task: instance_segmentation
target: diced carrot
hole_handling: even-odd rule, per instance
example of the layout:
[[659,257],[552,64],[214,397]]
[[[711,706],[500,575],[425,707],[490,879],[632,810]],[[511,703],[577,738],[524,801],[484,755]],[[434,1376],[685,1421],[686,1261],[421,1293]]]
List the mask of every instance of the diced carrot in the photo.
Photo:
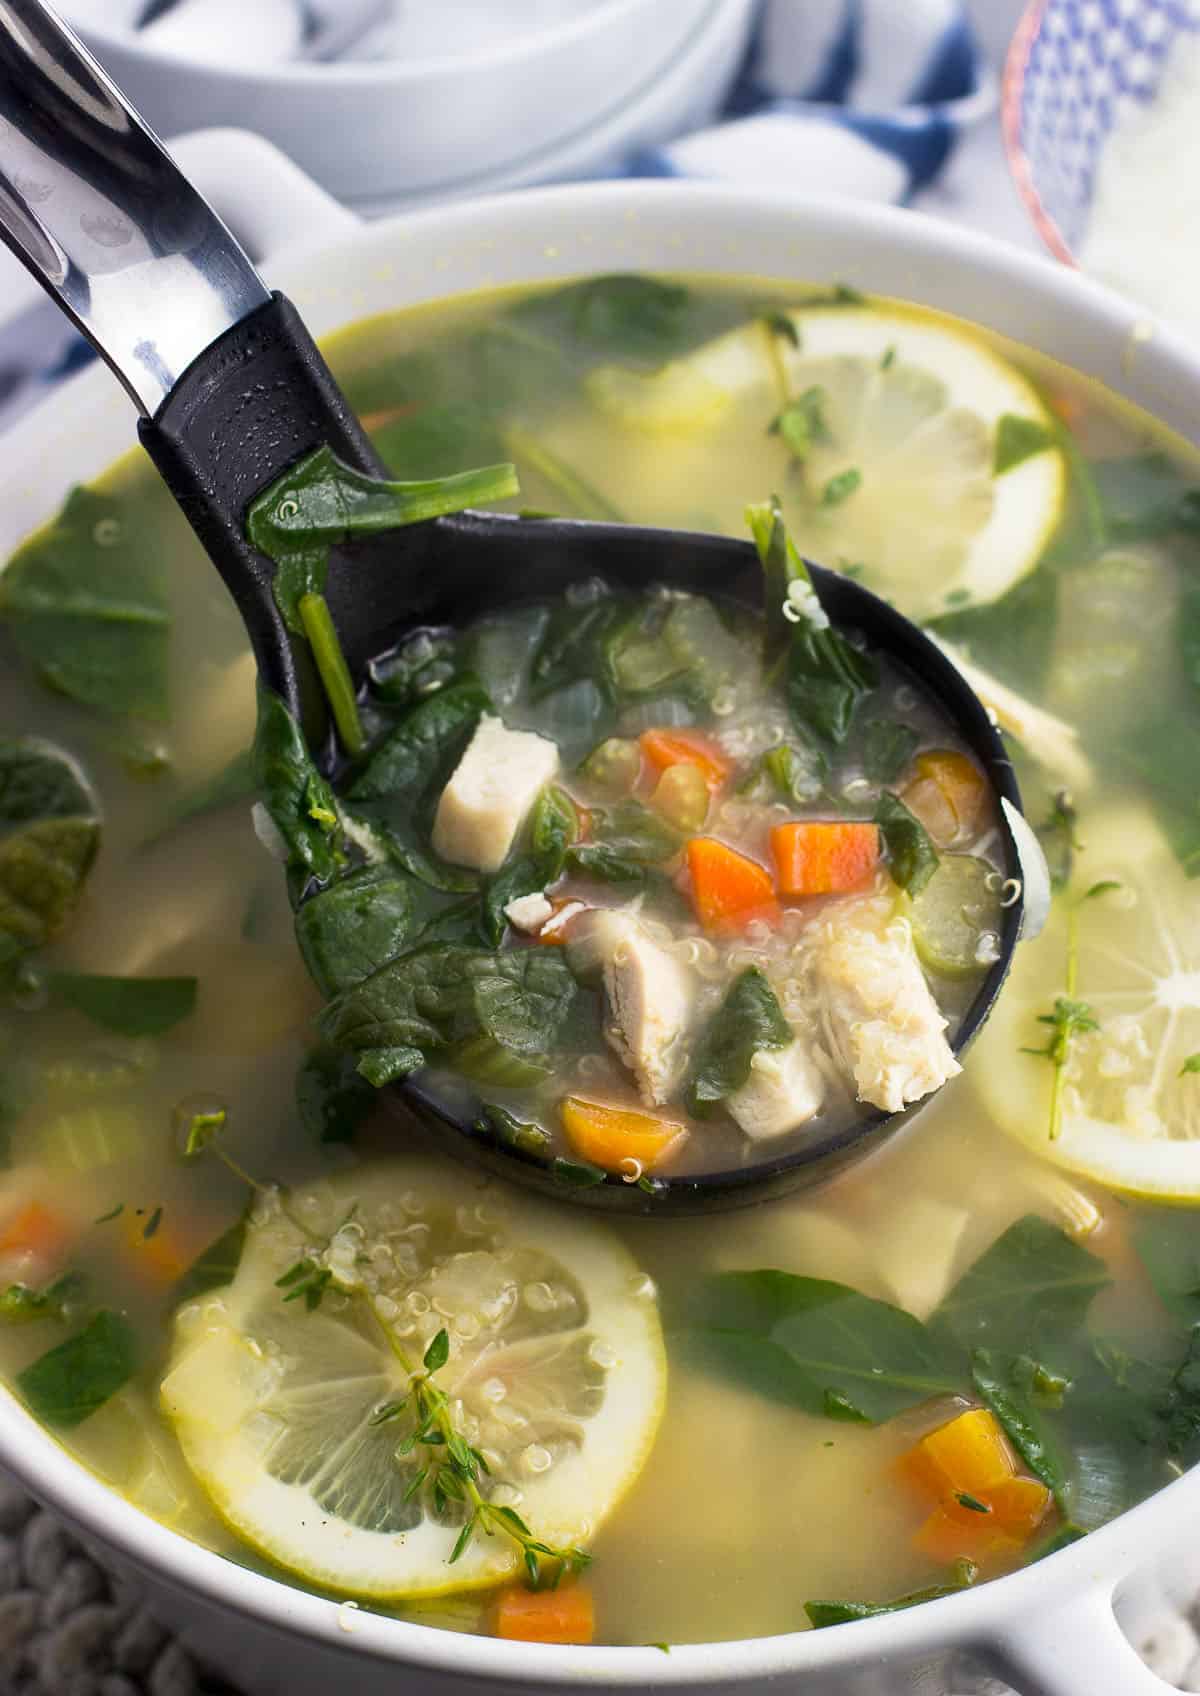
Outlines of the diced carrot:
[[844,892],[860,886],[872,873],[880,857],[879,830],[874,823],[814,820],[802,820],[780,824],[771,830],[771,846],[780,894],[786,897],[802,897]]
[[970,1502],[978,1502],[989,1510],[992,1524],[1023,1540],[1027,1538],[1044,1520],[1051,1504],[1051,1494],[1048,1487],[1035,1478],[1016,1476],[1001,1481],[990,1487],[979,1496],[963,1493],[945,1499],[942,1504],[952,1518],[972,1522],[980,1517],[978,1510]]
[[930,1494],[942,1499],[964,1492],[979,1499],[997,1485],[1014,1478],[1018,1470],[1003,1432],[993,1414],[987,1408],[973,1408],[923,1436],[910,1454],[914,1475],[926,1477]]
[[996,1563],[1016,1557],[1021,1551],[1024,1539],[1016,1537],[999,1525],[990,1513],[965,1514],[960,1517],[952,1516],[944,1506],[938,1506],[927,1518],[914,1537],[912,1548],[939,1566],[947,1566],[964,1557],[981,1565]]
[[687,843],[687,858],[691,884],[691,899],[698,918],[706,930],[721,933],[738,932],[754,919],[761,919],[771,924],[778,923],[780,913],[773,878],[762,865],[713,838],[696,836]]
[[663,728],[647,730],[640,735],[639,742],[643,755],[652,768],[659,773],[676,764],[691,765],[700,770],[712,794],[718,792],[727,781],[733,769],[733,763],[714,739],[696,731]]
[[595,1628],[594,1605],[591,1590],[577,1582],[565,1582],[555,1589],[532,1590],[520,1585],[507,1586],[496,1598],[493,1619],[495,1635],[500,1638],[520,1641],[579,1645],[592,1643]]
[[581,1157],[611,1172],[632,1171],[631,1162],[636,1162],[640,1171],[651,1171],[664,1162],[685,1140],[688,1133],[683,1124],[656,1114],[592,1101],[573,1095],[562,1100],[560,1111],[564,1129],[573,1148]]
[[76,1234],[74,1227],[61,1215],[36,1200],[28,1203],[12,1217],[0,1235],[0,1262],[12,1267],[12,1275],[20,1274],[23,1280],[34,1282],[49,1275],[64,1263],[71,1243]]
[[142,1281],[151,1284],[171,1285],[180,1278],[197,1256],[181,1244],[173,1227],[160,1216],[156,1223],[154,1213],[126,1210],[121,1219],[121,1234],[127,1262]]
[[986,779],[969,757],[955,750],[932,750],[919,755],[915,762],[915,775],[901,792],[900,798],[922,823],[939,848],[974,836],[983,824],[989,800],[989,787]]

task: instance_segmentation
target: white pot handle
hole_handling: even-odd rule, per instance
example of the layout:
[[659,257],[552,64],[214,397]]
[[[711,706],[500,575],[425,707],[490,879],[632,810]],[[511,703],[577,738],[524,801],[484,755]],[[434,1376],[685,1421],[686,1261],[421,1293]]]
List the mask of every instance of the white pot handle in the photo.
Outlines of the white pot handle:
[[1123,1696],[1178,1696],[1178,1690],[1147,1668],[1120,1626],[1113,1611],[1111,1591],[1092,1591],[1068,1604],[1022,1620],[994,1649],[1001,1663],[996,1669],[1021,1696]]
[[361,220],[332,197],[271,142],[251,132],[226,128],[193,132],[168,142],[168,150],[226,223],[256,263],[272,260],[279,251],[294,245],[307,245],[357,229]]

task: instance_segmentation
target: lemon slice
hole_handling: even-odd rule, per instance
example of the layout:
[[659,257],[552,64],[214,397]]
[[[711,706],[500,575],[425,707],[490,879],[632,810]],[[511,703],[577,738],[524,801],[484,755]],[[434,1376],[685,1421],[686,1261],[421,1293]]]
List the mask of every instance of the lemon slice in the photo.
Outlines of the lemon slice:
[[620,425],[649,434],[703,432],[715,422],[738,396],[769,388],[774,371],[769,334],[764,324],[754,323],[721,335],[686,357],[671,362],[648,374],[617,365],[598,366],[585,378],[585,391],[595,406]]
[[[1200,882],[1188,880],[1148,811],[1132,805],[1082,820],[1084,841],[1069,893],[1056,899],[1050,920],[1039,938],[1019,945],[1010,977],[970,1060],[969,1073],[999,1124],[1036,1152],[1074,1172],[1121,1191],[1168,1202],[1200,1202],[1200,1075],[1183,1071],[1185,1061],[1200,1050]],[[1087,1004],[1100,1029],[1073,1037],[1064,1069],[1062,1127],[1056,1141],[1048,1139],[1054,1069],[1049,1061],[1020,1051],[1045,1044],[1051,1029],[1038,1021],[1066,991],[1067,904],[1110,880],[1121,886],[1095,895],[1076,907],[1079,943],[1076,999]]]
[[[434,1512],[427,1483],[410,1494],[418,1471],[439,1455],[423,1444],[407,1455],[397,1451],[413,1424],[408,1414],[374,1425],[373,1416],[406,1395],[410,1380],[395,1350],[419,1370],[426,1347],[443,1326],[450,1335],[449,1361],[436,1373],[456,1428],[485,1455],[492,1472],[480,1484],[490,1501],[515,1508],[535,1537],[553,1546],[584,1545],[636,1477],[653,1442],[665,1395],[665,1359],[653,1287],[608,1229],[431,1164],[404,1161],[359,1171],[258,1206],[233,1284],[180,1310],[161,1398],[189,1465],[218,1513],[247,1543],[315,1588],[376,1600],[426,1596],[497,1583],[520,1569],[520,1551],[502,1534],[478,1535],[450,1566],[462,1518]],[[313,1269],[331,1273],[315,1310],[277,1284],[302,1257],[323,1242]]]
[[868,586],[891,599],[910,617],[926,618],[959,606],[986,603],[1002,595],[1034,567],[1061,515],[1066,485],[1064,458],[1057,448],[1044,448],[1000,475],[993,475],[997,426],[1009,414],[1051,430],[1054,423],[1029,380],[969,331],[941,318],[876,308],[874,306],[800,309],[791,315],[801,342],[791,373],[793,392],[820,391],[820,423],[802,464],[803,491],[786,505],[801,552],[830,565],[859,567]]

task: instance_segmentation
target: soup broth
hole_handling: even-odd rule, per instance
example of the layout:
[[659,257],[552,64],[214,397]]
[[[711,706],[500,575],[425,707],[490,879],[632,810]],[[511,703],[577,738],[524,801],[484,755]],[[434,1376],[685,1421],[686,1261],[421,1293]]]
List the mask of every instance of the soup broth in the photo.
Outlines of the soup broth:
[[[512,1274],[528,1341],[555,1332],[567,1362],[532,1412],[500,1372],[498,1395],[532,1424],[510,1453],[460,1383],[450,1404],[506,1469],[497,1503],[528,1511],[530,1536],[591,1554],[560,1595],[587,1593],[597,1642],[672,1643],[786,1632],[1005,1573],[1125,1510],[1196,1458],[1200,1409],[1188,1377],[1200,1205],[1200,885],[1196,465],[1190,452],[1104,392],[1032,353],[916,308],[788,285],[624,278],[466,299],[370,322],[330,341],[330,361],[396,476],[423,479],[511,456],[525,508],[743,534],[745,506],[775,493],[801,552],[860,577],[948,642],[1005,730],[1055,886],[1046,932],[1023,944],[996,1013],[963,1066],[879,1152],[820,1188],[715,1219],[592,1223],[570,1207],[521,1203],[508,1235],[469,1209],[518,1207],[493,1180],[412,1149],[404,1120],[337,1046],[300,954],[287,882],[252,822],[255,674],[236,612],[146,463],[132,456],[68,503],[0,574],[0,1144],[0,1374],[75,1457],[153,1517],[236,1562],[448,1629],[523,1635],[506,1610],[521,1573],[485,1566],[511,1533],[483,1523],[458,1572],[444,1556],[406,1588],[356,1578],[236,1519],[217,1476],[225,1449],[187,1405],[186,1369],[197,1339],[270,1352],[277,1325],[285,1358],[307,1321],[369,1340],[381,1312],[421,1382],[448,1383],[479,1340],[428,1296],[449,1255],[544,1254]],[[746,643],[749,705],[597,709],[576,680],[534,701],[528,671],[551,606],[423,635],[376,663],[361,709],[374,736],[453,683],[465,655],[507,728],[553,738],[565,791],[580,814],[651,804],[662,773],[639,762],[624,795],[606,792],[601,749],[659,732],[717,740],[743,783],[796,727],[756,681],[761,622],[710,602],[711,640]],[[869,818],[889,782],[924,823],[937,854],[995,860],[990,815],[965,830],[920,755],[961,749],[910,678],[883,677],[884,719],[911,721],[916,739],[891,779],[866,779],[853,737],[828,760],[839,802],[724,786],[672,841],[662,907],[635,906],[656,945],[716,960],[698,1004],[709,1019],[737,971],[761,968],[794,1025],[781,973],[818,901],[886,902],[886,922],[914,929],[886,854],[850,896],[798,896],[786,923],[712,941],[691,902],[679,840],[707,831],[766,868],[773,822]],[[651,1104],[606,1036],[603,990],[590,988],[592,1037],[534,1080],[472,1079],[472,1089],[577,1167],[558,1104],[570,1092],[684,1125],[678,1161],[745,1158],[745,1139],[728,1113],[694,1117],[678,1092]],[[620,1348],[646,1363],[631,1423],[647,1451],[595,1460],[594,1525],[536,1523],[541,1478],[587,1458],[617,1395]],[[986,940],[972,968],[921,973],[952,1031],[988,959]],[[632,898],[573,873],[550,898],[624,910]],[[353,1417],[407,1439],[414,1417],[381,1391]],[[372,1516],[339,1482],[324,1493],[360,1527]],[[90,1375],[58,1352],[82,1336],[93,1345]],[[579,1614],[528,1634],[591,1635]],[[360,1182],[392,1199],[336,1210]],[[437,1509],[456,1530],[470,1516],[460,1495]],[[608,1342],[602,1268],[619,1281]],[[508,927],[505,950],[539,948]]]

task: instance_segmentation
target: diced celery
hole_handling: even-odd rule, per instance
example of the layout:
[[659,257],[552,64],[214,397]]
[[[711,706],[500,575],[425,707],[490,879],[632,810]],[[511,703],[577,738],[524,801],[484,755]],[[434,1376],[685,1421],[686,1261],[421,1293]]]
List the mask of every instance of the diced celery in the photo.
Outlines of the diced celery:
[[642,759],[640,747],[634,739],[612,737],[599,744],[586,759],[580,769],[580,774],[585,780],[612,795],[626,795],[632,792],[640,774]]
[[702,829],[708,812],[710,799],[708,786],[702,773],[696,766],[678,762],[668,767],[663,773],[651,798],[651,806],[665,819],[683,833],[694,834]]
[[1001,877],[990,863],[973,855],[943,855],[936,871],[909,905],[915,945],[920,958],[930,970],[948,977],[964,977],[985,967],[998,957],[999,935],[1003,916],[1000,901]]

